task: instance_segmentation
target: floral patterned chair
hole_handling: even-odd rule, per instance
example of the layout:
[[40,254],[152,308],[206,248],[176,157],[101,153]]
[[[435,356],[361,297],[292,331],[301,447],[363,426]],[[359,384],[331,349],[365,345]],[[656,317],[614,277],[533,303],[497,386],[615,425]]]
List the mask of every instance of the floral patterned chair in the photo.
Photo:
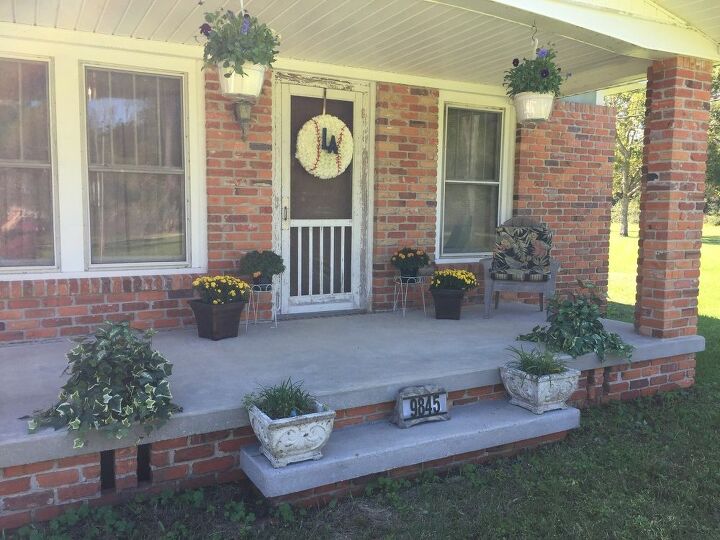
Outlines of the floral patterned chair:
[[560,268],[559,262],[552,259],[550,255],[552,244],[552,233],[546,224],[537,222],[527,217],[516,217],[507,221],[496,229],[496,242],[492,257],[480,261],[484,271],[484,315],[487,319],[491,313],[491,303],[494,299],[495,309],[498,309],[500,293],[504,291],[534,293],[539,294],[540,311],[544,311],[544,299],[553,295],[555,291],[556,278]]

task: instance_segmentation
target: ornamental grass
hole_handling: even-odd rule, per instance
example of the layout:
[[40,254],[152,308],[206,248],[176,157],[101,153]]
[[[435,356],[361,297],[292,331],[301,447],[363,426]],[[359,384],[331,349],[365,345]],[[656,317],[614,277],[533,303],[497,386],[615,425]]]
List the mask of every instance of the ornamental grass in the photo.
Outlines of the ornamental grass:
[[433,273],[430,284],[431,289],[461,290],[465,291],[474,288],[478,285],[476,277],[473,273],[465,270],[451,269],[438,270]]
[[205,276],[198,278],[193,281],[193,287],[200,295],[200,300],[204,303],[218,305],[239,302],[246,302],[249,296],[250,285],[246,282],[238,278],[227,275],[219,275],[215,276]]

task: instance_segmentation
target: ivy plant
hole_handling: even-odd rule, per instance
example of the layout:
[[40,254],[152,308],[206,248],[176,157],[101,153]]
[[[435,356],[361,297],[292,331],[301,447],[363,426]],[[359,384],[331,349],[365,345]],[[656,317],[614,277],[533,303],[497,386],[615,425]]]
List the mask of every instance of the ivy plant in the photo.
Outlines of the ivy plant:
[[564,80],[560,69],[555,62],[556,52],[551,46],[536,49],[535,58],[520,60],[516,58],[512,60],[513,67],[505,72],[503,83],[507,90],[507,94],[511,97],[523,92],[546,93],[553,93],[556,97],[560,95],[560,88]]
[[76,435],[73,447],[78,448],[85,446],[87,434],[92,431],[106,432],[108,436],[120,439],[128,435],[134,422],[143,425],[147,433],[165,423],[180,407],[173,403],[168,378],[172,372],[172,365],[157,351],[151,347],[152,331],[140,333],[130,328],[128,322],[104,324],[91,336],[79,340],[77,345],[67,354],[68,364],[63,374],[69,373],[68,381],[62,388],[57,402],[50,408],[34,413],[27,425],[31,433],[42,427],[66,428]]
[[551,351],[567,353],[574,358],[593,351],[603,361],[607,353],[628,359],[632,356],[633,347],[623,341],[619,334],[607,332],[602,325],[600,307],[603,299],[596,293],[596,288],[592,283],[578,280],[580,286],[586,293],[574,293],[563,299],[555,296],[550,300],[548,310],[548,325],[535,327],[530,333],[519,336],[519,340],[543,343]]
[[232,68],[223,76],[230,77],[233,72],[244,76],[243,65],[246,62],[270,67],[276,58],[280,41],[280,37],[266,25],[259,22],[256,17],[252,17],[247,13],[239,15],[230,10],[221,9],[216,11],[205,13],[205,22],[200,28],[200,32],[207,40],[204,46],[204,60],[205,66],[218,64],[225,68]]

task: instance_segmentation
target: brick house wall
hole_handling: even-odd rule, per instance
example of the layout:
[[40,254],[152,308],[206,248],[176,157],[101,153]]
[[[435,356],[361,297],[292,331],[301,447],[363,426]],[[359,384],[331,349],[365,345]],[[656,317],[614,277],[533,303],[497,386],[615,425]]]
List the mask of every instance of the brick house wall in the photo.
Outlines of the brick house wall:
[[[562,261],[563,271],[558,282],[561,291],[571,288],[577,278],[590,279],[603,289],[607,286],[608,243],[614,127],[614,113],[604,107],[558,102],[549,122],[522,125],[517,132],[514,212],[548,222],[554,231],[554,256]],[[438,89],[378,82],[376,102],[373,267],[373,310],[391,309],[395,269],[388,263],[393,251],[407,245],[421,246],[434,256],[437,208]],[[206,107],[208,269],[213,273],[236,272],[237,262],[247,250],[272,249],[272,90],[271,75],[267,74],[262,93],[252,110],[252,118],[245,141],[233,114],[232,103],[221,96],[216,70],[205,71]],[[112,278],[93,278],[0,282],[0,342],[16,342],[88,333],[103,320],[128,320],[138,328],[173,328],[194,324],[187,302],[194,276],[176,275]],[[269,316],[270,293],[261,298],[260,318]],[[468,296],[469,302],[481,301],[482,286]],[[478,272],[477,264],[450,265]]]
[[546,122],[523,124],[517,128],[515,169],[514,214],[531,217],[548,224],[553,232],[553,245],[552,256],[560,261],[561,269],[556,288],[560,294],[575,289],[577,279],[590,280],[603,292],[607,292],[612,178],[615,140],[615,111],[607,107],[564,102],[556,102],[550,119]]

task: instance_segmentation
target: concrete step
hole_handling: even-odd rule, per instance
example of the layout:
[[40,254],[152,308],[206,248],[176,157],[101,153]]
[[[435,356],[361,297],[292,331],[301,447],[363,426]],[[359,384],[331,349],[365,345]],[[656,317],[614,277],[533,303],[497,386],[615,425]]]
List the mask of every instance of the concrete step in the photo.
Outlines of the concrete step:
[[403,467],[570,430],[579,426],[580,412],[574,408],[549,412],[538,416],[503,399],[452,408],[450,421],[425,423],[406,429],[401,429],[386,421],[350,427],[333,432],[320,460],[292,464],[280,469],[273,468],[256,445],[246,447],[240,450],[240,465],[244,472],[266,497],[276,497]]

